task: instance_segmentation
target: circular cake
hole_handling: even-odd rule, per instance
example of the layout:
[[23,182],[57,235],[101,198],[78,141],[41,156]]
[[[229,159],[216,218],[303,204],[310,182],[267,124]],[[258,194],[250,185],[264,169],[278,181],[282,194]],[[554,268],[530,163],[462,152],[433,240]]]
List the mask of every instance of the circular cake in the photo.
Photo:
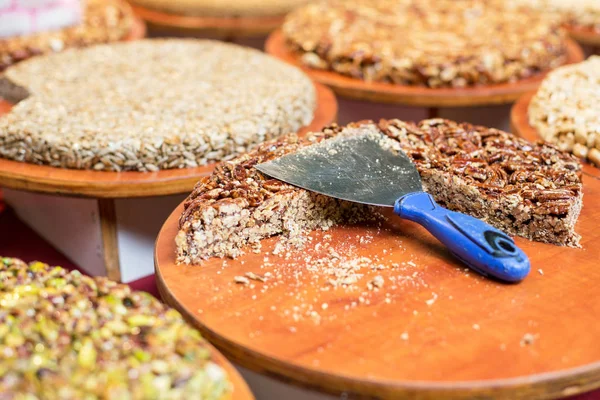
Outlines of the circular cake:
[[132,3],[146,8],[180,15],[191,16],[226,17],[252,17],[283,16],[294,8],[307,2],[309,0],[238,0],[234,2],[230,2],[219,0],[132,0]]
[[548,75],[532,99],[528,109],[529,122],[539,133],[544,140],[558,145],[562,150],[571,152],[577,156],[586,159],[600,168],[600,56],[593,56],[584,62],[559,68]]
[[66,400],[89,399],[184,399],[222,400],[231,390],[225,370],[211,360],[211,351],[198,331],[188,326],[178,312],[165,306],[147,293],[131,291],[129,287],[103,278],[91,278],[78,273],[36,262],[29,265],[17,259],[0,258],[0,393],[4,399],[59,399]]
[[566,45],[563,32],[558,29],[559,22],[525,8],[504,6],[503,1],[463,0],[357,0],[352,2],[341,0],[327,0],[302,7],[289,14],[283,27],[283,33],[291,50],[299,54],[302,63],[308,67],[329,70],[362,80],[431,87],[462,87],[517,81],[563,64],[566,60]]
[[83,21],[81,24],[57,30],[7,38],[0,38],[0,72],[15,63],[36,55],[61,51],[71,47],[78,47],[100,43],[118,41],[124,38],[130,33],[133,23],[133,13],[129,5],[122,0],[85,0]]
[[143,40],[134,42],[95,46],[32,59],[9,68],[4,75],[11,83],[28,92],[29,96],[17,104],[10,113],[0,117],[0,156],[14,160],[65,168],[117,171],[156,171],[160,169],[195,167],[232,157],[265,140],[297,130],[313,120],[316,100],[315,88],[309,78],[298,69],[255,50],[220,42],[203,40]]

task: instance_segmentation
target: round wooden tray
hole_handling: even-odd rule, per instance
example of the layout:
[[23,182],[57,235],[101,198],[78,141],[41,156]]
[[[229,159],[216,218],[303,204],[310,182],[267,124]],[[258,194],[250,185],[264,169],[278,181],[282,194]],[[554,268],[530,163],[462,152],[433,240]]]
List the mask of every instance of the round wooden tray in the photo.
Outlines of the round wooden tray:
[[[265,46],[266,52],[285,61],[301,68],[315,80],[330,87],[338,94],[345,97],[375,102],[392,103],[428,107],[455,107],[506,104],[516,101],[521,94],[536,89],[546,74],[541,74],[513,83],[491,85],[468,88],[440,88],[436,89],[376,82],[367,82],[333,72],[307,68],[301,65],[296,55],[287,48],[281,30],[277,30],[270,35]],[[582,61],[584,57],[583,51],[576,42],[569,39],[567,43],[568,55],[567,63],[574,63]]]
[[177,34],[200,34],[204,33],[221,35],[235,37],[239,38],[244,37],[249,37],[264,36],[279,27],[283,22],[284,16],[266,17],[206,17],[177,15],[149,9],[138,6],[132,6],[134,11],[137,15],[148,23],[151,28],[155,28]]
[[233,387],[233,391],[230,396],[227,396],[225,400],[255,400],[254,396],[245,382],[239,373],[231,363],[220,353],[215,349],[213,349],[212,354],[213,360],[225,370]]
[[[15,189],[39,192],[97,198],[124,198],[154,196],[184,193],[191,191],[200,177],[210,174],[216,164],[210,164],[196,168],[174,169],[155,172],[112,172],[85,170],[65,169],[19,162],[4,159],[0,159],[0,186]],[[315,83],[317,94],[317,107],[313,121],[309,126],[303,128],[298,132],[303,133],[313,130],[318,130],[336,120],[337,112],[337,102],[334,94],[327,87]],[[8,108],[7,104],[0,99],[0,115],[2,108]]]
[[575,40],[582,44],[592,46],[600,46],[600,32],[597,31],[591,28],[582,27],[574,26],[567,26],[566,29],[569,35]]
[[[292,251],[289,257],[271,255],[279,238],[263,239],[260,255],[250,251],[234,260],[210,259],[200,266],[175,265],[175,238],[183,205],[179,206],[166,221],[157,239],[155,253],[156,280],[163,299],[181,312],[226,356],[242,366],[296,384],[335,394],[346,392],[349,397],[443,399],[489,398],[508,399],[553,398],[589,391],[600,386],[600,324],[596,323],[600,310],[597,288],[600,283],[599,259],[600,181],[589,179],[584,182],[584,207],[576,229],[583,236],[581,250],[515,239],[532,261],[532,272],[521,284],[509,285],[486,279],[465,269],[430,235],[418,225],[399,219],[388,212],[389,219],[381,225],[337,226],[326,232],[316,231],[309,234],[313,238],[303,250]],[[308,269],[305,261],[308,256],[318,259],[330,255],[325,242],[339,254],[368,257],[389,267],[381,270],[362,270],[361,290],[353,291],[327,286],[328,277]],[[251,279],[249,285],[235,284],[234,278],[249,272],[263,276],[268,271],[274,276],[263,283]],[[381,291],[367,291],[366,284],[377,275],[384,277],[384,285]]]
[[[531,92],[522,96],[513,106],[511,110],[510,123],[512,132],[530,141],[534,142],[539,140],[543,140],[534,127],[529,124],[528,111],[529,105],[533,96],[535,95],[535,92]],[[600,169],[587,162],[583,161],[583,171],[585,175],[599,179],[600,179]]]

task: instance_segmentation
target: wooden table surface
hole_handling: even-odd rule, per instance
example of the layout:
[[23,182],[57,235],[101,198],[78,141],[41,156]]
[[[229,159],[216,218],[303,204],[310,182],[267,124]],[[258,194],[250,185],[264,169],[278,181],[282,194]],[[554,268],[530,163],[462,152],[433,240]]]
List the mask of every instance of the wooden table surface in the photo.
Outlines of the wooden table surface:
[[[367,82],[330,71],[320,70],[304,67],[299,61],[298,57],[290,51],[287,47],[281,30],[277,30],[270,35],[266,43],[266,52],[276,57],[301,68],[315,80],[330,87],[341,96],[361,100],[376,102],[401,104],[413,106],[432,107],[462,107],[505,104],[509,104],[515,101],[524,93],[536,89],[546,75],[540,74],[514,83],[498,84],[465,88],[431,88],[375,82]],[[568,63],[574,63],[582,61],[585,57],[581,48],[574,40],[567,40]]]
[[[129,198],[177,194],[190,192],[201,177],[210,174],[214,167],[214,163],[194,168],[162,170],[157,172],[118,172],[66,169],[13,161],[6,159],[0,159],[0,186],[13,189],[82,197],[105,198]],[[316,83],[317,97],[317,107],[314,118],[310,125],[301,129],[300,134],[313,130],[318,130],[335,121],[337,114],[337,102],[334,94],[325,86]],[[0,115],[11,107],[0,99]]]
[[[445,248],[419,226],[392,216],[381,225],[337,226],[326,232],[317,231],[310,234],[313,239],[303,250],[292,250],[288,256],[270,254],[276,247],[279,238],[263,239],[260,255],[250,251],[235,260],[210,259],[200,266],[175,265],[175,238],[182,206],[175,210],[165,224],[157,239],[155,257],[157,284],[164,300],[181,311],[229,358],[245,367],[296,384],[327,392],[386,398],[450,399],[485,398],[521,399],[562,397],[600,388],[600,322],[600,298],[597,294],[600,277],[599,260],[600,180],[584,179],[584,207],[576,228],[582,236],[582,249],[560,247],[516,238],[517,243],[530,257],[532,268],[530,275],[520,284],[509,285],[489,280],[467,270],[452,257]],[[360,269],[361,279],[350,288],[330,287],[328,272],[316,262],[332,258],[328,245],[343,259],[370,258],[369,266]],[[251,280],[248,285],[234,283],[234,278],[249,272],[262,276],[269,272],[273,275],[264,282]],[[378,291],[369,291],[366,284],[378,275],[384,278],[384,286]]]

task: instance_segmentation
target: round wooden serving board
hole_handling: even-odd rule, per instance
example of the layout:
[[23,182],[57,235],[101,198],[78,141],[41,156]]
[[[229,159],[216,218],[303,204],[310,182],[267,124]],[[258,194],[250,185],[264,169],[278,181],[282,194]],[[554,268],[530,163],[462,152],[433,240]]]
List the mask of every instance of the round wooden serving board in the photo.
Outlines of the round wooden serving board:
[[[535,92],[531,92],[522,96],[512,107],[510,119],[511,131],[515,134],[524,138],[532,142],[543,140],[534,127],[529,124],[528,111],[529,105],[533,96],[535,95]],[[591,178],[595,178],[600,180],[600,168],[596,167],[590,163],[586,162],[582,160],[583,166],[583,174]]]
[[232,393],[223,400],[255,400],[255,398],[244,380],[232,364],[221,354],[216,349],[212,349],[212,359],[225,370],[233,387]]
[[[0,186],[14,189],[66,195],[100,198],[125,198],[153,196],[176,194],[190,192],[201,176],[211,174],[215,164],[211,164],[194,168],[162,170],[157,172],[113,172],[85,170],[66,169],[0,159]],[[317,107],[313,121],[310,125],[301,129],[300,134],[315,130],[320,130],[325,126],[335,121],[337,114],[337,102],[334,94],[326,86],[315,84],[317,95]],[[3,109],[7,110],[11,108],[0,99],[0,116]]]
[[[375,82],[367,82],[330,71],[318,70],[305,67],[299,62],[298,56],[289,50],[280,29],[271,34],[267,40],[265,48],[267,53],[301,68],[315,80],[330,87],[338,94],[345,97],[376,102],[403,104],[412,106],[433,107],[454,107],[477,106],[512,103],[518,99],[521,94],[536,89],[544,78],[545,74],[541,74],[514,83],[498,84],[466,88],[430,88]],[[584,58],[583,51],[576,42],[569,39],[567,43],[568,57],[567,64],[581,62]]]
[[591,28],[586,27],[574,26],[567,26],[566,29],[569,35],[575,40],[582,44],[592,46],[600,46],[600,32]]
[[238,38],[243,37],[247,37],[264,36],[279,27],[283,22],[284,16],[264,17],[220,17],[190,16],[171,14],[138,6],[132,6],[136,15],[146,21],[151,28],[155,28],[176,34],[214,34],[234,37]]
[[[157,284],[164,300],[177,309],[231,360],[255,371],[320,391],[372,398],[462,399],[481,398],[524,399],[562,397],[600,388],[600,333],[599,260],[600,180],[586,179],[584,185],[584,207],[576,229],[582,236],[582,250],[516,239],[517,244],[531,257],[531,274],[520,284],[504,284],[484,278],[464,268],[435,239],[419,226],[386,213],[389,218],[378,227],[374,224],[336,226],[325,232],[315,230],[305,248],[278,255],[271,254],[280,238],[263,239],[260,255],[249,249],[236,260],[211,258],[199,267],[175,264],[175,237],[183,205],[179,206],[165,223],[156,241],[155,260]],[[313,261],[336,257],[330,248],[347,261],[367,257],[371,260],[360,272],[363,276],[349,288],[331,286],[326,268]],[[233,279],[249,272],[262,276],[273,274],[264,282],[250,279],[248,284],[236,284]],[[383,285],[378,291],[369,291],[366,286],[377,274],[384,278]]]

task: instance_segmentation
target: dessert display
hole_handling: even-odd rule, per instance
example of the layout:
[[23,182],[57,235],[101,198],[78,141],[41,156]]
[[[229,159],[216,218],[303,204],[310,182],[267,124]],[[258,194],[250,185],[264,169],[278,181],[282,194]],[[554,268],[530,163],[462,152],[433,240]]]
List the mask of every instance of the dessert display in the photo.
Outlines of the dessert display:
[[30,399],[46,398],[61,399],[99,398],[106,399],[176,399],[199,398],[207,400],[222,400],[231,390],[225,371],[211,359],[211,350],[197,331],[187,325],[179,313],[165,306],[147,293],[130,291],[129,287],[103,278],[93,278],[38,262],[27,264],[17,259],[1,258],[0,263],[0,322],[0,347],[3,356],[0,362],[0,390],[3,398]]
[[133,4],[147,8],[168,13],[190,16],[221,17],[246,17],[269,16],[283,16],[294,8],[307,2],[307,0],[240,0],[233,2],[225,2],[218,0],[132,0]]
[[246,245],[257,245],[262,238],[283,234],[293,241],[305,230],[326,229],[336,223],[349,220],[358,221],[375,217],[376,209],[339,200],[307,191],[264,176],[253,167],[257,164],[272,160],[312,144],[341,135],[354,135],[368,133],[382,134],[399,144],[417,166],[425,189],[444,207],[472,215],[510,234],[557,245],[578,247],[580,236],[573,230],[582,206],[581,166],[577,158],[548,144],[534,144],[499,130],[441,119],[428,119],[415,124],[396,120],[383,120],[377,123],[366,121],[354,123],[344,127],[332,126],[302,138],[289,135],[261,145],[249,153],[219,164],[211,176],[201,179],[185,203],[176,238],[178,263],[199,264],[211,257],[237,257]]
[[129,5],[122,0],[86,0],[83,4],[83,15],[79,16],[81,6],[80,1],[64,0],[55,0],[43,2],[15,1],[0,2],[0,72],[15,63],[36,55],[61,51],[68,48],[122,40],[130,33],[133,25],[133,14]]
[[288,15],[282,30],[289,49],[299,56],[301,63],[310,68],[332,71],[361,80],[434,88],[447,87],[456,88],[514,82],[554,68],[566,62],[567,54],[565,35],[559,28],[559,21],[524,7],[508,6],[499,1],[467,0],[462,1],[442,0],[360,0],[351,2],[340,0],[325,0],[298,8]]
[[561,0],[511,0],[512,2],[525,5],[544,13],[550,13],[560,18],[569,26],[589,29],[600,33],[600,3],[596,0],[579,0],[575,1]]
[[600,56],[592,56],[587,61],[577,64],[561,67],[547,76],[529,104],[528,113],[529,122],[544,140],[556,144],[561,150],[568,151],[581,158],[586,159],[595,165],[600,167],[600,110],[598,106],[600,102]]
[[119,43],[76,49],[32,59],[8,68],[3,76],[10,84],[0,85],[5,91],[29,93],[10,112],[0,118],[0,156],[13,160],[64,168],[116,171],[153,171],[168,169],[194,167],[233,157],[264,141],[299,129],[312,121],[316,104],[315,86],[300,70],[252,49],[214,41],[166,39]]

